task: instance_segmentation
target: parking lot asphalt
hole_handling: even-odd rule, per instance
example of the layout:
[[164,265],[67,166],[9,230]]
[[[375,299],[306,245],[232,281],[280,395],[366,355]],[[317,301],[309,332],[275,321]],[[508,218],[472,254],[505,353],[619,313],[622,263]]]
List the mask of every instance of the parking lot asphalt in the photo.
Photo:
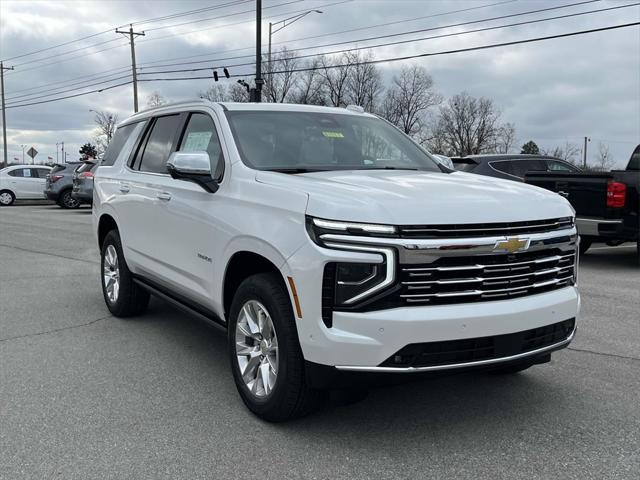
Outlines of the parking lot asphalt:
[[634,248],[597,246],[581,259],[580,282],[582,310],[577,337],[569,349],[554,354],[552,362],[509,377],[480,374],[436,378],[372,391],[363,401],[345,406],[332,405],[308,417],[278,426],[259,421],[242,405],[229,370],[225,336],[156,299],[145,315],[125,321],[110,317],[100,291],[98,251],[91,234],[91,209],[67,211],[51,205],[21,205],[0,209],[0,479],[290,479],[419,479],[423,478],[554,479],[637,479],[640,471],[640,275]]

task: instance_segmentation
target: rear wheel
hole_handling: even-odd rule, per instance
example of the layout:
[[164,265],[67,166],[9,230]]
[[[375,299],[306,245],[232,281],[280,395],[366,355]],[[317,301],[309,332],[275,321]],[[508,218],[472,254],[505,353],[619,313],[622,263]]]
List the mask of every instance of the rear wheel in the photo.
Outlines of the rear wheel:
[[319,403],[320,393],[310,388],[306,383],[303,355],[299,344],[296,326],[288,294],[277,274],[257,274],[246,279],[237,290],[231,306],[228,338],[232,372],[239,393],[246,406],[256,415],[267,421],[278,422],[302,416],[314,409]]
[[9,206],[13,204],[15,200],[15,196],[11,191],[5,190],[0,192],[0,206]]
[[116,317],[126,317],[141,314],[146,310],[149,300],[149,293],[133,281],[133,276],[126,264],[118,231],[113,229],[106,236],[101,249],[101,274],[103,295],[109,311]]
[[80,207],[80,202],[72,197],[72,190],[65,190],[60,196],[58,201],[58,205],[63,208],[68,209],[74,209]]

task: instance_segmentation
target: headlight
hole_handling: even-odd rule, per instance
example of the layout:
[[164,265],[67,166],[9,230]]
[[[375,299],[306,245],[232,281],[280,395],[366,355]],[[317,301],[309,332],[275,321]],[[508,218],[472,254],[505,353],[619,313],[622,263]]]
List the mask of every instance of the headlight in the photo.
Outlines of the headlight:
[[308,233],[314,242],[323,245],[319,237],[323,234],[340,234],[366,236],[393,237],[397,236],[397,230],[395,226],[389,225],[373,224],[354,222],[350,222],[320,219],[319,218],[307,217],[306,225]]

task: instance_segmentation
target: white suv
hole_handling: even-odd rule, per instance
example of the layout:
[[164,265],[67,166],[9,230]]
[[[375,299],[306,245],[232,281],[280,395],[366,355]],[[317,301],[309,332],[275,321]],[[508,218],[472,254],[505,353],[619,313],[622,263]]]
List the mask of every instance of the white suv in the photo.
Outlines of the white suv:
[[233,376],[246,406],[265,420],[280,421],[308,412],[329,387],[353,387],[362,379],[478,368],[515,372],[549,360],[550,352],[567,346],[574,336],[579,305],[577,286],[577,237],[571,205],[557,194],[523,184],[449,170],[438,163],[408,137],[379,117],[354,110],[282,104],[239,104],[192,101],[138,113],[120,125],[95,176],[93,210],[94,228],[102,255],[102,283],[106,304],[113,315],[123,317],[143,313],[151,292],[227,330]]

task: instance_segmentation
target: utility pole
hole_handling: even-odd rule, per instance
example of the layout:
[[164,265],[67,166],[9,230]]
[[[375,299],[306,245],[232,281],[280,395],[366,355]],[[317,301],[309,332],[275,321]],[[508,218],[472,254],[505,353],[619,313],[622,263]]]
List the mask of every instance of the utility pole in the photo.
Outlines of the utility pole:
[[583,168],[586,169],[587,167],[587,144],[589,140],[591,139],[585,136],[584,139],[583,158]]
[[118,33],[123,34],[129,37],[130,44],[131,50],[132,72],[133,93],[134,99],[134,113],[138,113],[138,103],[137,80],[136,62],[135,51],[135,45],[134,40],[136,36],[145,36],[145,32],[134,32],[131,23],[129,31],[123,31],[116,29],[115,32]]
[[26,145],[22,144],[21,146],[22,150],[22,164],[25,164],[25,159],[24,154],[25,156],[25,151]]
[[59,164],[59,142],[57,142],[56,145],[56,164]]
[[2,104],[2,117],[3,139],[3,164],[4,166],[8,165],[7,148],[6,123],[5,104],[4,81],[4,70],[14,70],[14,67],[5,67],[1,61],[0,63],[0,88]]
[[262,88],[264,81],[262,77],[261,66],[261,46],[262,42],[261,37],[262,11],[262,0],[256,0],[256,67],[255,88],[251,100],[257,103],[261,103],[261,98]]
[[61,144],[61,154],[63,162],[64,163],[66,163],[66,158],[64,148],[64,141],[62,141]]

